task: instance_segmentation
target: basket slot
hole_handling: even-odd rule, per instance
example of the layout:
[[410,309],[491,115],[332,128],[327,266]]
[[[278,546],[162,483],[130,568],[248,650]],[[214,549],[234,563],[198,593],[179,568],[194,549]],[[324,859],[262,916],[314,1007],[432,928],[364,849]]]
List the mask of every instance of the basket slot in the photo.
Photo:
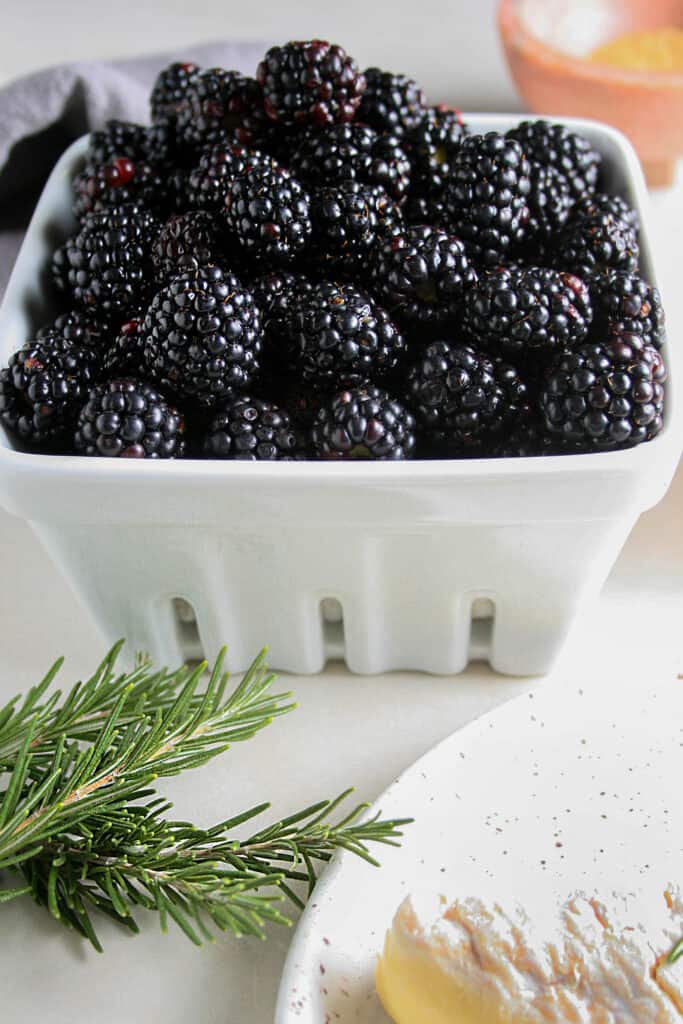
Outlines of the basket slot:
[[180,650],[182,659],[186,661],[199,661],[203,659],[204,651],[200,635],[195,609],[191,602],[185,597],[174,597],[171,601],[171,605],[176,642]]
[[488,661],[491,653],[494,623],[494,617],[489,618],[472,619],[469,646],[468,661]]
[[322,599],[320,603],[320,613],[323,635],[323,645],[326,660],[340,660],[344,658],[345,650],[345,637],[344,616],[342,604],[337,598],[328,597]]

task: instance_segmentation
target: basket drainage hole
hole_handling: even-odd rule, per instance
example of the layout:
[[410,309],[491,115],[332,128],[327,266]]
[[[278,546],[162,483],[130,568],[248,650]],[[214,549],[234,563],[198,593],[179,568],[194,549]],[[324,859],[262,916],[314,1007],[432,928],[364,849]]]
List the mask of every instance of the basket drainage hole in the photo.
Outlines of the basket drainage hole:
[[193,605],[185,598],[172,598],[172,610],[177,642],[184,658],[188,660],[202,660],[203,652],[196,614]]
[[320,604],[320,610],[323,633],[323,641],[326,659],[343,659],[345,646],[343,606],[337,598],[324,598]]
[[473,599],[470,612],[470,634],[468,659],[472,661],[481,660],[488,660],[491,651],[495,616],[495,604],[490,598],[480,598]]

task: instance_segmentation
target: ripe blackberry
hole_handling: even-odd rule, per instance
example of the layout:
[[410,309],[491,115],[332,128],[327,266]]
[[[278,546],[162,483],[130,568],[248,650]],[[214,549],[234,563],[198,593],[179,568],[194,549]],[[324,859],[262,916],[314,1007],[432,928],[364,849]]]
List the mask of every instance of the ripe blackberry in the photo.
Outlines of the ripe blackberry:
[[265,399],[274,401],[286,409],[294,429],[306,438],[310,438],[310,431],[314,420],[323,403],[329,400],[329,396],[321,393],[318,388],[302,379],[299,371],[291,372],[284,371],[276,375],[268,371],[260,377],[260,393]]
[[257,461],[285,461],[303,455],[303,440],[293,428],[288,415],[285,411],[273,403],[256,398],[239,396],[220,409],[211,420],[203,441],[203,454],[209,458]]
[[69,239],[64,244],[53,251],[49,272],[52,285],[56,291],[62,296],[69,296],[70,290],[69,275],[70,265],[67,256],[67,247],[73,244],[73,239]]
[[196,270],[202,265],[220,261],[222,250],[211,215],[205,211],[192,211],[172,216],[163,226],[152,248],[152,260],[158,281],[163,282],[182,272]]
[[100,358],[92,348],[75,344],[54,331],[28,343],[12,355],[7,366],[0,371],[0,419],[6,428],[23,444],[31,450],[64,450],[69,445],[78,411],[95,381],[100,369]]
[[[263,336],[261,367],[261,378],[267,391],[271,390],[275,397],[281,398],[281,378],[293,368],[293,358],[291,336],[291,314],[297,304],[312,293],[315,284],[301,272],[280,271],[261,276],[251,283],[251,291],[262,316]],[[289,402],[284,405],[289,409]]]
[[147,161],[150,157],[148,127],[134,123],[117,120],[108,120],[102,129],[92,132],[89,137],[87,156],[87,163],[93,165],[100,165],[109,163],[114,157],[125,157],[133,161]]
[[231,274],[216,266],[206,266],[177,276],[156,294],[148,310],[143,329],[145,337],[145,359],[149,372],[163,389],[204,406],[211,406],[221,399],[247,387],[258,371],[262,332],[260,313],[250,292]]
[[188,202],[187,193],[187,188],[188,172],[184,167],[175,166],[169,173],[167,184],[168,197],[167,208],[168,213],[182,213],[187,212],[194,207]]
[[422,91],[417,83],[404,75],[396,75],[371,66],[364,72],[366,87],[358,110],[357,119],[369,125],[379,132],[386,132],[400,137],[418,125],[425,113],[426,108]]
[[344,274],[362,273],[381,241],[398,229],[402,221],[399,209],[382,188],[363,185],[354,181],[346,181],[330,187],[313,191],[311,212],[314,234],[314,243],[312,247],[312,259],[323,267],[333,267]]
[[405,222],[411,225],[427,225],[446,230],[449,220],[443,196],[423,196],[410,192],[402,209]]
[[158,122],[168,118],[175,120],[178,116],[185,102],[189,88],[194,84],[200,72],[200,68],[192,62],[180,62],[171,64],[163,69],[156,78],[150,97],[151,116],[153,122]]
[[317,413],[311,432],[312,443],[318,458],[332,460],[374,459],[383,461],[408,459],[413,456],[415,448],[415,420],[405,406],[382,389],[367,385],[338,393]]
[[261,311],[264,327],[274,327],[279,330],[285,330],[292,311],[297,302],[310,295],[315,287],[312,281],[301,272],[278,271],[263,275],[252,282],[251,287],[255,302]]
[[540,400],[548,431],[566,441],[580,442],[588,450],[629,447],[651,439],[661,430],[663,422],[665,366],[660,353],[652,346],[617,341],[610,343],[588,343],[571,352],[559,354],[549,371],[541,392]]
[[376,253],[372,268],[372,279],[376,292],[389,310],[401,318],[426,325],[441,324],[458,315],[465,292],[476,284],[477,274],[467,257],[463,243],[457,238],[435,228],[423,225],[405,228],[402,232],[387,240]]
[[151,269],[151,246],[159,230],[158,221],[144,206],[134,203],[128,203],[87,215],[78,234],[67,241],[55,255],[53,262],[53,274],[58,287],[69,290],[78,304],[97,311],[98,315],[114,317],[124,313],[144,296],[150,289]]
[[142,202],[151,209],[158,210],[165,208],[168,202],[168,193],[164,177],[155,166],[143,161],[135,162],[126,156],[117,156],[103,164],[89,164],[73,179],[74,213],[81,220],[89,213],[101,211],[113,206],[129,202]]
[[576,346],[586,337],[593,315],[588,286],[575,275],[537,267],[524,267],[482,276],[476,286],[466,295],[463,312],[463,325],[476,344],[490,351],[513,356],[528,357],[537,352],[546,353]]
[[265,110],[271,119],[284,125],[311,124],[320,126],[345,122],[353,120],[366,83],[355,62],[342,48],[321,40],[291,42],[283,46],[275,46],[268,51],[258,67],[257,78],[263,89]]
[[530,215],[527,227],[527,236],[529,243],[535,247],[546,242],[564,227],[571,213],[574,202],[567,180],[553,166],[545,166],[531,159],[530,164],[530,189],[527,199]]
[[183,164],[185,156],[178,143],[175,126],[171,119],[155,122],[146,128],[147,140],[146,159],[153,166],[157,167],[161,173],[167,191],[170,191],[168,178],[178,164]]
[[495,438],[491,448],[486,454],[496,458],[509,458],[532,457],[573,454],[579,454],[584,450],[580,442],[561,439],[549,432],[536,401],[523,407],[518,418],[510,430],[505,430]]
[[575,215],[580,216],[607,213],[626,223],[637,231],[640,229],[640,219],[637,210],[621,197],[617,195],[610,195],[603,193],[597,192],[576,203]]
[[496,265],[516,243],[523,242],[530,214],[527,201],[530,189],[530,167],[518,142],[494,132],[465,137],[454,157],[446,189],[446,205],[453,232],[461,238],[473,255],[486,265]]
[[253,79],[244,76],[238,72],[214,68],[200,72],[188,87],[178,114],[178,134],[185,145],[196,150],[204,149],[213,144],[233,141],[243,145],[254,145],[268,134],[269,122],[264,109],[262,87]]
[[527,158],[555,168],[566,178],[574,199],[582,199],[596,191],[602,158],[586,138],[571,131],[561,124],[552,124],[543,120],[532,121],[525,121],[507,132],[507,137],[519,142]]
[[395,368],[406,350],[402,334],[384,310],[376,305],[367,293],[353,285],[322,282],[298,303],[292,313],[290,330],[295,354],[303,379],[328,392],[343,386],[352,386],[383,377]]
[[126,320],[119,327],[115,337],[104,353],[103,366],[104,373],[109,377],[123,377],[144,378],[147,374],[147,368],[145,358],[145,341],[144,326],[146,310],[134,310],[129,313]]
[[504,430],[511,430],[522,415],[527,403],[527,389],[516,370],[498,358],[492,358],[470,346],[442,341],[437,341],[427,346],[419,360],[410,370],[407,377],[407,398],[423,427],[426,439],[445,452],[459,453],[478,452],[492,445]]
[[204,209],[217,212],[223,209],[229,184],[237,177],[256,166],[277,167],[277,163],[270,157],[258,151],[250,150],[236,143],[220,143],[203,152],[198,164],[188,175],[186,187],[187,200],[190,209]]
[[589,276],[600,269],[611,268],[632,272],[637,271],[639,258],[639,247],[636,229],[611,212],[596,212],[591,214],[577,214],[569,219],[564,229],[553,237],[547,251],[551,264],[561,269],[569,270],[582,276]]
[[185,451],[184,431],[185,427],[183,417],[166,400],[144,381],[126,378],[109,381],[94,388],[79,414],[74,441],[76,451],[89,456],[132,458],[181,458]]
[[665,338],[665,315],[658,289],[651,286],[637,274],[616,270],[607,270],[592,277],[588,280],[594,311],[594,337],[601,340],[618,340],[661,348]]
[[87,155],[87,163],[94,166],[107,164],[116,158],[128,158],[134,162],[144,162],[159,166],[169,166],[176,156],[175,138],[172,125],[165,119],[149,126],[117,120],[107,121],[103,128],[90,134]]
[[88,310],[76,309],[59,315],[54,322],[39,329],[36,336],[37,340],[52,336],[56,334],[75,345],[89,347],[98,351],[102,350],[109,336],[111,329],[109,323]]
[[514,457],[531,457],[544,454],[549,454],[549,438],[543,419],[537,411],[530,406],[526,406],[520,411],[520,415],[517,421],[510,430],[504,430],[494,440],[488,455],[501,458]]
[[412,164],[412,185],[416,194],[426,196],[442,196],[453,159],[467,130],[459,111],[443,106],[427,108],[419,123],[405,135],[405,143]]
[[370,185],[381,185],[393,199],[400,200],[406,195],[410,182],[411,165],[408,156],[394,136],[381,136],[369,126],[358,124],[345,124],[308,132],[288,159],[288,167],[307,185],[327,186],[338,182],[350,180]]
[[283,169],[263,167],[253,167],[231,182],[227,191],[225,203],[225,218],[229,229],[238,241],[245,253],[255,258],[281,263],[293,260],[305,249],[312,231],[310,216],[310,198],[299,182]]

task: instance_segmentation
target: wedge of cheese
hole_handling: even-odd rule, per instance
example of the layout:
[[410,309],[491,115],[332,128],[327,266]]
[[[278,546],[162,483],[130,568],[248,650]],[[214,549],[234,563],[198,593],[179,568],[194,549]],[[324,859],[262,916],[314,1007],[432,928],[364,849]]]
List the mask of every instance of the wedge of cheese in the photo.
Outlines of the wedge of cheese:
[[655,1024],[679,1024],[683,1018],[683,958],[669,964],[667,956],[683,932],[683,901],[675,887],[669,887],[645,908],[640,896],[611,894],[606,898],[580,893],[550,904],[546,894],[537,894],[537,906],[504,905],[500,901],[471,898],[423,906],[419,900],[408,897],[398,909],[377,966],[376,983],[382,1003],[396,1024]]

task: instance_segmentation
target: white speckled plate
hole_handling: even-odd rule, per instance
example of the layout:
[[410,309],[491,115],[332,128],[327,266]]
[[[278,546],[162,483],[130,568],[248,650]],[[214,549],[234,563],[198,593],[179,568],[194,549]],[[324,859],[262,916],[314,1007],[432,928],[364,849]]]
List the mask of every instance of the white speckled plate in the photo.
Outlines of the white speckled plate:
[[375,805],[385,817],[415,816],[400,849],[382,851],[380,871],[344,853],[330,865],[298,927],[283,974],[275,1024],[383,1024],[389,1022],[374,991],[373,968],[395,910],[407,891],[435,889],[453,896],[481,893],[486,877],[506,878],[521,901],[537,877],[568,893],[576,887],[630,890],[644,881],[657,884],[679,880],[683,856],[683,804],[679,798],[683,765],[683,680],[645,681],[640,691],[622,692],[596,683],[581,690],[551,688],[519,698],[456,733],[408,769]]

